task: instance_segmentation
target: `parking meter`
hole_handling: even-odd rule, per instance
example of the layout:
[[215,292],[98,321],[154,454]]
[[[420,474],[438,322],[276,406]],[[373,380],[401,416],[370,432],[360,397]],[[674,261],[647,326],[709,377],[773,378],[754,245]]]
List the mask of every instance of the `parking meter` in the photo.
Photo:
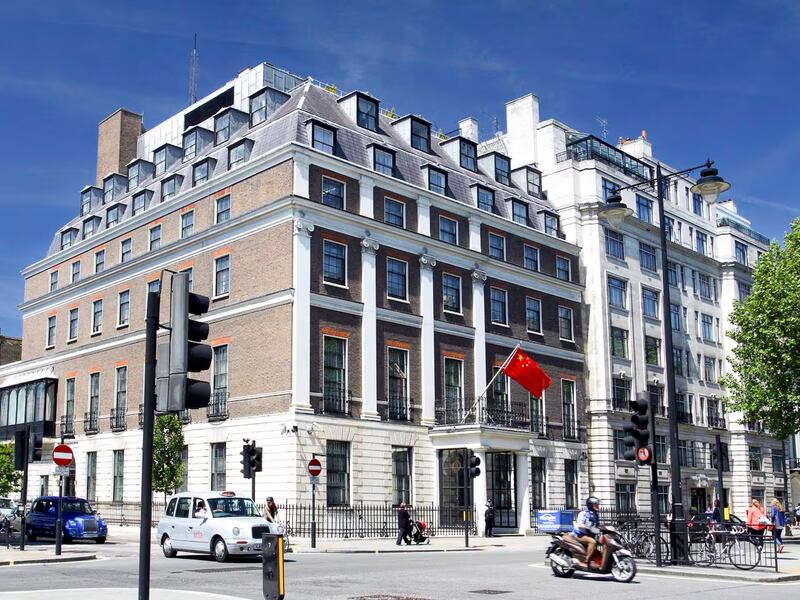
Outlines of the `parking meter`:
[[283,535],[267,533],[262,533],[262,572],[263,594],[264,600],[283,600],[284,596],[284,566]]

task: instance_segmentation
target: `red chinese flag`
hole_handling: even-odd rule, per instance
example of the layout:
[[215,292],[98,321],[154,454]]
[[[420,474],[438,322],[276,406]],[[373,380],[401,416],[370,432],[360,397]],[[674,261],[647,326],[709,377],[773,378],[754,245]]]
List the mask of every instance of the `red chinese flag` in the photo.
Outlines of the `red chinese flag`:
[[552,380],[541,368],[532,357],[528,355],[518,346],[503,370],[505,374],[521,385],[537,398],[541,398],[542,392],[552,384]]

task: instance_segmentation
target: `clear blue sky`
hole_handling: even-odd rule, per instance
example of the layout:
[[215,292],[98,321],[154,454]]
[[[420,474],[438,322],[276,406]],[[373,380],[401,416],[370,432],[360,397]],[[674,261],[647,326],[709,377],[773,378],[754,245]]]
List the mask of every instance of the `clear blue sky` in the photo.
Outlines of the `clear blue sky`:
[[110,0],[5,2],[0,9],[0,164],[2,231],[0,247],[0,330],[12,336],[22,332],[16,307],[22,297],[21,269],[43,257],[53,232],[78,212],[80,188],[94,180],[97,123],[120,105],[142,113],[150,127],[186,105],[189,55],[194,32],[200,37],[200,97],[232,78],[241,68],[266,60],[298,73],[334,83],[341,89],[365,88],[399,111],[421,113],[446,130],[455,127],[458,119],[474,115],[486,129],[496,116],[503,125],[504,102],[533,90],[540,98],[542,118],[555,117],[579,129],[599,134],[598,115],[608,119],[609,140],[636,136],[645,128],[658,156],[677,168],[715,158],[723,176],[733,183],[732,194],[758,231],[779,239],[800,210],[793,177],[800,153],[800,2],[796,0],[661,1],[548,1],[436,2],[431,1],[363,2],[167,1],[118,2]]

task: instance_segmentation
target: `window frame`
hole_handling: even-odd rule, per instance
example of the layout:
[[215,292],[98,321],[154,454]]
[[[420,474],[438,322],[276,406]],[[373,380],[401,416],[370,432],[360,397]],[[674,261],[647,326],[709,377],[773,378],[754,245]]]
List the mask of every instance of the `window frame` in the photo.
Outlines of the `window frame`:
[[[406,228],[406,218],[407,204],[400,200],[385,195],[384,200],[384,213],[383,217],[384,223],[397,228],[404,229]],[[401,207],[400,216],[400,223],[394,222],[387,217],[391,215],[393,219],[397,216],[389,212],[387,207],[391,205],[398,205]]]
[[[506,239],[503,235],[493,232],[487,232],[487,251],[488,257],[503,261],[506,261]],[[493,238],[501,241],[500,251],[501,249],[501,256],[498,256],[493,253],[498,247],[493,247],[492,242]]]
[[[161,200],[163,201],[169,199],[173,197],[177,194],[178,190],[177,181],[177,175],[172,176],[164,179],[161,184]],[[172,188],[171,192],[167,192],[168,186]]]
[[[458,315],[463,315],[462,296],[462,278],[458,275],[447,272],[442,272],[442,310],[446,313]],[[458,305],[457,309],[449,308],[446,299],[448,295],[444,293],[446,288],[451,289],[457,289],[457,297]],[[457,280],[457,286],[445,285],[445,278],[452,278]]]
[[130,237],[120,241],[120,264],[129,262],[132,258],[132,238]]
[[[182,146],[183,161],[189,161],[197,155],[197,127],[188,132],[183,135]],[[191,146],[191,153],[187,152]],[[191,144],[186,142],[191,139]]]
[[148,251],[151,252],[159,250],[161,248],[162,230],[162,226],[160,223],[148,228]]
[[[337,507],[347,507],[351,506],[352,481],[352,453],[351,442],[332,439],[326,440],[326,470],[328,482],[328,493],[326,493],[326,506]],[[334,471],[332,467],[332,456],[336,456],[341,459],[346,468],[341,471],[338,470]],[[332,479],[338,479],[340,476],[344,485],[339,486],[337,481],[335,488],[338,492],[337,495],[341,495],[341,498],[331,499],[331,490],[335,487],[331,484]],[[331,452],[331,444],[336,445],[341,445],[336,452]],[[332,477],[334,473],[338,476],[336,478]],[[338,453],[340,449],[345,451]]]
[[[541,335],[543,335],[542,322],[542,304],[541,299],[529,296],[526,296],[525,303],[525,320],[527,333],[531,333]],[[535,311],[538,315],[537,317],[538,321],[538,329],[531,329],[530,324],[530,319],[531,305],[533,304],[537,305]]]
[[94,274],[102,273],[105,269],[105,249],[100,249],[94,253]]
[[[245,162],[247,157],[247,150],[244,139],[238,143],[230,146],[228,150],[228,169],[232,169]],[[239,153],[237,152],[241,151],[241,158],[234,161],[234,152]]]
[[640,194],[636,194],[636,214],[637,218],[648,224],[654,224],[653,200]]
[[[117,295],[118,304],[117,317],[117,328],[127,327],[130,323],[130,308],[131,302],[130,289],[119,291]],[[123,305],[125,308],[125,321],[122,320],[123,314]],[[123,296],[125,299],[123,302]]]
[[[387,300],[403,302],[409,302],[408,298],[409,290],[409,266],[407,261],[391,256],[386,256],[386,296]],[[390,282],[390,276],[394,275],[398,275],[398,273],[393,273],[390,269],[390,264],[394,263],[403,265],[403,290],[404,294],[402,296],[394,295],[390,292],[392,285]]]
[[[640,240],[639,243],[639,250],[640,268],[646,271],[654,273],[658,272],[658,261],[655,247],[647,243]],[[650,262],[649,257],[652,255],[652,268],[649,266]],[[646,262],[645,257],[649,258]]]
[[641,295],[642,303],[642,316],[651,319],[660,320],[659,311],[660,292],[651,288],[642,285]]
[[[460,167],[475,173],[478,171],[477,160],[477,144],[469,140],[463,138],[459,138],[459,163]],[[469,149],[469,152],[465,152],[465,149]],[[473,166],[468,166],[469,163]]]
[[[373,148],[373,170],[378,173],[391,177],[394,177],[395,171],[395,161],[396,157],[394,152],[383,147],[375,145]],[[384,162],[386,158],[390,159],[388,163]],[[385,159],[380,161],[379,158]]]
[[[645,364],[651,366],[662,367],[661,348],[661,338],[653,336],[645,335],[644,347],[645,351]],[[655,352],[656,362],[650,362],[650,355],[651,351]],[[651,340],[655,342],[654,346],[649,345]]]
[[544,233],[553,237],[558,237],[560,229],[560,218],[556,215],[545,212],[543,213]]
[[[442,195],[446,195],[447,188],[448,184],[448,175],[446,172],[436,168],[428,167],[428,190],[434,193],[437,193]],[[442,177],[443,181],[443,186],[433,185],[432,180],[432,175],[438,175]]]
[[73,342],[77,341],[78,337],[79,329],[79,308],[71,308],[68,312],[68,322],[67,343]]
[[[629,331],[624,328],[611,325],[609,331],[609,352],[613,358],[628,360],[630,359],[629,348]],[[621,336],[615,335],[617,332],[621,332]],[[617,352],[621,350],[621,354]]]
[[[527,227],[530,226],[529,207],[527,203],[517,199],[512,199],[512,221]],[[522,208],[523,215],[518,215],[518,209]]]
[[104,309],[103,304],[103,298],[92,301],[92,312],[91,331],[91,335],[97,335],[102,333],[103,317],[103,313]]
[[[431,151],[431,129],[430,125],[418,119],[411,118],[410,127],[410,144],[412,148],[423,152],[430,153]],[[415,133],[415,126],[424,128],[426,134],[422,135]],[[420,139],[424,140],[423,148],[418,145],[414,141]]]
[[[532,272],[540,272],[540,251],[538,247],[527,244],[523,244],[523,268]],[[528,267],[530,258],[535,266],[535,268]],[[532,256],[528,256],[529,250],[532,254]]]
[[[323,261],[322,276],[323,284],[343,288],[348,290],[348,245],[343,243],[328,239],[323,239]],[[338,260],[341,259],[343,264],[343,276],[342,281],[328,280],[326,270],[326,258],[328,255],[325,248],[329,246],[337,246],[344,249],[343,257],[333,257]]]
[[606,256],[615,259],[625,261],[625,246],[624,241],[625,237],[623,233],[606,227],[605,230],[605,248]]
[[[225,298],[230,295],[231,283],[231,254],[225,254],[220,256],[214,257],[214,269],[213,292],[212,298],[213,300]],[[226,289],[224,291],[220,291],[221,284],[220,277],[224,271],[227,271]],[[227,260],[227,265],[221,269],[220,264],[222,260]]]
[[[193,165],[192,170],[192,183],[193,187],[202,184],[206,182],[210,179],[211,172],[210,171],[210,163],[208,159],[207,159]],[[198,173],[201,169],[205,169],[205,175],[202,176],[198,176]]]
[[[558,305],[558,321],[559,337],[560,341],[574,342],[574,310],[568,306]],[[562,320],[566,318],[562,315],[562,310],[569,311],[570,338],[563,337]]]
[[[458,220],[439,214],[439,240],[449,244],[457,246],[459,245],[458,226]],[[445,221],[453,224],[453,232],[444,231],[442,226]],[[448,235],[452,234],[452,239],[443,238],[443,231]]]
[[[627,297],[628,281],[615,276],[608,273],[606,290],[607,294],[607,301],[610,306],[625,310],[627,310]],[[621,292],[621,304],[611,300],[616,300],[616,293]],[[622,284],[621,289],[619,286],[615,285],[617,282]]]
[[57,315],[50,315],[47,317],[46,340],[45,349],[50,349],[55,347],[56,340],[57,334]]
[[[315,122],[312,122],[312,130],[311,147],[321,152],[332,155],[335,155],[336,139],[336,129]],[[326,139],[322,139],[322,137],[317,136],[317,131],[330,133],[331,142],[329,145]]]
[[[320,203],[326,206],[339,210],[346,210],[346,182],[335,178],[324,175],[323,174],[320,191],[321,189]],[[326,193],[325,182],[331,182],[340,186],[341,186],[341,206],[327,202],[325,198],[330,196],[330,189]]]
[[[134,216],[144,212],[146,210],[147,200],[147,192],[143,191],[133,196],[131,208],[132,212],[132,216]],[[141,203],[140,207],[137,206],[141,198]]]
[[[225,143],[229,141],[231,136],[231,115],[230,110],[220,115],[214,116],[214,145],[217,146]],[[224,122],[223,126],[219,125]]]
[[[494,177],[497,182],[507,186],[511,186],[511,162],[509,158],[496,153],[494,154]],[[503,168],[503,163],[505,164],[505,168]]]
[[[230,193],[215,199],[215,209],[214,224],[217,225],[226,222],[230,220],[231,207],[231,197]],[[225,200],[227,200],[227,207],[224,211],[220,211],[220,204]],[[224,213],[228,214],[225,219],[220,220],[220,215]]]
[[[509,326],[508,306],[508,292],[506,289],[493,286],[490,286],[490,291],[489,298],[490,304],[489,309],[490,315],[490,324],[507,327]],[[499,321],[495,320],[495,302],[502,302],[503,314],[503,320]],[[502,299],[494,297],[495,292],[502,294]]]
[[[569,257],[556,254],[556,278],[560,280],[565,281],[571,282],[572,280],[571,261]],[[566,262],[566,271],[560,267]],[[559,273],[563,273],[566,272],[566,277],[561,277]]]
[[153,153],[154,175],[156,177],[166,172],[167,158],[167,149],[165,145],[160,148],[156,149]]
[[[484,186],[478,185],[476,187],[476,206],[478,209],[491,214],[494,214],[495,210],[495,195],[494,190]],[[485,202],[482,202],[482,194],[488,195],[489,205],[487,206]]]
[[[180,215],[180,232],[179,239],[185,239],[193,235],[194,231],[194,210],[190,210],[185,212]],[[186,222],[187,218],[191,220],[191,222],[187,224]]]
[[[541,198],[541,173],[531,168],[526,168],[526,185],[527,193],[532,196],[537,198]],[[531,181],[532,174],[534,178],[534,182]]]
[[[377,102],[358,93],[356,101],[356,122],[358,126],[374,132],[378,132],[379,116],[379,107]],[[368,106],[370,110],[363,110]],[[362,108],[362,103],[366,106]]]

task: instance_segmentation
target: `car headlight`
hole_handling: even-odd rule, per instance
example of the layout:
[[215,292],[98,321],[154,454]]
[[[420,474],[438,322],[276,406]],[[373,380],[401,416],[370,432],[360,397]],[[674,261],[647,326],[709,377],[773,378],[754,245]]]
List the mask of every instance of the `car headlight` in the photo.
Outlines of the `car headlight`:
[[233,527],[232,532],[234,536],[238,536],[240,533],[240,529],[237,527]]
[[69,529],[76,529],[78,525],[76,521],[72,519],[70,519],[66,521],[66,528]]

